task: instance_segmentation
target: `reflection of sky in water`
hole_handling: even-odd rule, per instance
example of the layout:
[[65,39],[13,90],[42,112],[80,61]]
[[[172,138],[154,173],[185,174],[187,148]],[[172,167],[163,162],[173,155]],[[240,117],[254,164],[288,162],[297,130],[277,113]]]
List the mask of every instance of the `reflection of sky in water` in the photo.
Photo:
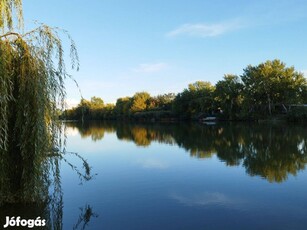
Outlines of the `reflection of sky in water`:
[[153,169],[165,169],[169,167],[167,163],[157,159],[152,159],[152,158],[150,159],[143,159],[143,160],[141,159],[136,161],[137,164],[144,168]]
[[234,199],[232,199],[226,195],[218,192],[214,192],[208,193],[210,192],[204,192],[204,193],[188,195],[180,195],[175,193],[170,196],[172,198],[185,205],[191,206],[198,205],[204,206],[211,205],[229,206],[232,205],[232,206],[237,203]]
[[[78,214],[78,209],[86,203],[91,205],[99,217],[91,220],[90,229],[267,229],[267,225],[272,229],[304,229],[307,224],[306,214],[307,210],[307,175],[305,171],[299,171],[296,176],[289,176],[287,180],[282,183],[270,183],[258,176],[254,177],[249,176],[242,165],[234,166],[228,166],[218,158],[216,154],[202,159],[191,157],[189,152],[175,145],[164,144],[153,141],[147,148],[139,147],[132,141],[119,141],[115,132],[105,132],[102,139],[93,141],[90,136],[83,138],[76,134],[75,129],[68,131],[67,150],[78,152],[86,159],[92,167],[93,172],[98,174],[94,179],[80,186],[77,176],[64,162],[62,166],[62,176],[64,195],[64,225],[68,230]],[[78,160],[68,157],[72,161],[78,165]]]
[[66,134],[69,136],[75,136],[79,135],[79,132],[77,128],[73,127],[67,127],[66,130]]
[[300,143],[299,142],[298,148],[301,153],[304,154],[304,150],[306,149],[306,145],[305,140],[301,140],[303,141]]

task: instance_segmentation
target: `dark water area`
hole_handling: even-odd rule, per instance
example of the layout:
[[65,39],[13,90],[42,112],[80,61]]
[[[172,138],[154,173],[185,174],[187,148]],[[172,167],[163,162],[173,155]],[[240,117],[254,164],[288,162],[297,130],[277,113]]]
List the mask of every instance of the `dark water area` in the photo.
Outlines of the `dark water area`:
[[[71,165],[82,167],[82,163],[73,155],[67,157],[60,165],[62,204],[57,209],[61,214],[56,216],[58,229],[131,229],[307,229],[307,173],[305,169],[307,161],[307,126],[296,124],[286,124],[218,123],[214,125],[196,124],[136,124],[114,123],[88,123],[84,124],[66,123],[67,142],[66,151],[77,152],[88,161],[95,175],[91,180],[82,182]],[[26,214],[25,208],[11,207],[0,211],[2,220],[8,212]],[[40,208],[34,208],[38,214]]]

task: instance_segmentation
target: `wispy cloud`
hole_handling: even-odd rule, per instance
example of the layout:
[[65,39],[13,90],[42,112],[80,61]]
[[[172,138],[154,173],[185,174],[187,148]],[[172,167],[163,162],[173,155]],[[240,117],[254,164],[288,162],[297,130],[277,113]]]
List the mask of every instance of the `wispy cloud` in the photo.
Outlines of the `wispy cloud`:
[[167,33],[166,36],[170,37],[183,36],[206,37],[211,37],[218,36],[237,29],[244,27],[240,20],[233,20],[233,21],[211,24],[206,23],[188,24],[184,24],[173,30]]
[[148,64],[149,63],[145,64],[141,64],[136,68],[133,69],[134,72],[141,73],[149,73],[158,72],[167,68],[168,66],[168,64],[164,63],[154,63]]
[[307,76],[307,70],[302,70],[301,72],[303,73],[306,78]]

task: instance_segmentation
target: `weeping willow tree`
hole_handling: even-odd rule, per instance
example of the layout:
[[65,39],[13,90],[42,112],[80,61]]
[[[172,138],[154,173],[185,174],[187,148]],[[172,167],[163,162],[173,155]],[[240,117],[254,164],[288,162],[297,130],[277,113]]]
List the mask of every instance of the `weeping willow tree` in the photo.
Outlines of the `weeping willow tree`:
[[[57,115],[57,110],[64,107],[65,91],[64,80],[70,76],[66,71],[64,60],[63,46],[60,38],[64,33],[70,41],[70,55],[72,62],[72,68],[78,69],[79,65],[75,44],[66,31],[40,24],[38,28],[23,34],[22,0],[0,0],[0,28],[2,32],[0,36],[0,168],[0,202],[12,203],[17,202],[31,202],[48,199],[48,188],[50,168],[59,164],[49,157],[54,154],[55,146],[61,146],[61,135]],[[17,21],[17,32],[13,30],[14,26],[13,22],[16,17]]]
[[[22,4],[22,0],[1,0],[0,3],[0,28],[3,31],[7,29],[10,30],[12,30],[13,26],[13,20],[14,16],[17,18],[17,25],[19,29],[22,28],[23,28],[23,19]],[[15,16],[14,14],[13,16],[14,12],[13,10],[15,10]]]

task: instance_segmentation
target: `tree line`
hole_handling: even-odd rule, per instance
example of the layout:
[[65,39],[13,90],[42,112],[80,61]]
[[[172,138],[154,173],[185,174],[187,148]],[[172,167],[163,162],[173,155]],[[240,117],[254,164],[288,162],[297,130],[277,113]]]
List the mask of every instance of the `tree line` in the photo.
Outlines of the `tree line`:
[[81,120],[122,119],[153,120],[163,120],[178,119],[182,120],[197,119],[201,119],[208,116],[216,116],[221,119],[229,120],[252,119],[258,119],[287,114],[288,119],[297,120],[307,120],[307,82],[302,72],[296,71],[294,67],[287,67],[286,64],[276,59],[277,60],[267,61],[256,66],[248,65],[240,76],[229,74],[224,75],[223,79],[219,81],[214,85],[206,81],[198,81],[189,85],[181,92],[177,94],[171,93],[156,96],[152,96],[147,92],[137,92],[131,97],[118,98],[115,104],[105,104],[101,98],[93,97],[89,100],[82,99],[77,107],[64,111],[61,117],[65,119]]

